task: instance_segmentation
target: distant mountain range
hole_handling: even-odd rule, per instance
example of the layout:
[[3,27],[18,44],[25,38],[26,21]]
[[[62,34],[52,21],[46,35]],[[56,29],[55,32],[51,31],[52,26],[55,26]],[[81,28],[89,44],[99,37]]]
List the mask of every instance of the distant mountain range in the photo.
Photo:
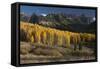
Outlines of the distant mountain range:
[[42,15],[38,15],[34,13],[30,16],[25,14],[20,14],[20,20],[23,21],[35,24],[35,23],[43,26],[54,28],[62,30],[66,30],[76,32],[82,32],[95,33],[96,31],[95,32],[96,27],[96,23],[94,19],[94,17],[87,17],[83,14],[79,16],[74,15],[70,14],[61,14],[63,13],[56,14],[50,13],[52,14]]

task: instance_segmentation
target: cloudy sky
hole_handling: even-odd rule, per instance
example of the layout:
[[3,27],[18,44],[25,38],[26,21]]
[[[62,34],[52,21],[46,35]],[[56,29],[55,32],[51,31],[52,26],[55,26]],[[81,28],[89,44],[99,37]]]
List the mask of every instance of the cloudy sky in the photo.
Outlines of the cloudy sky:
[[23,13],[25,13],[29,15],[32,15],[32,13],[37,13],[35,14],[46,16],[46,14],[53,13],[58,13],[71,14],[79,15],[83,14],[90,17],[95,17],[95,12],[97,12],[93,9],[83,9],[73,8],[69,8],[65,7],[67,8],[63,8],[59,7],[61,8],[55,7],[46,7],[42,6],[44,7],[38,6],[28,6],[22,5],[20,8],[20,12]]

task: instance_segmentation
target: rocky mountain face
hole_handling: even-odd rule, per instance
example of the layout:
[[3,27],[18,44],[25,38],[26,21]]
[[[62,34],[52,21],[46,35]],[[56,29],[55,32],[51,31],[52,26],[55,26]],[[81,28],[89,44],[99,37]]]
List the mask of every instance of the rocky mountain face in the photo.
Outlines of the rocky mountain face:
[[47,16],[39,15],[34,13],[30,16],[28,16],[24,14],[20,14],[20,20],[23,21],[35,24],[35,23],[43,26],[54,28],[62,30],[66,30],[76,32],[87,32],[92,33],[97,31],[93,31],[97,28],[94,27],[96,27],[96,23],[93,19],[93,17],[87,17],[83,14],[79,16],[74,15],[70,14],[61,14],[63,13],[55,14],[53,13],[49,14],[45,15]]

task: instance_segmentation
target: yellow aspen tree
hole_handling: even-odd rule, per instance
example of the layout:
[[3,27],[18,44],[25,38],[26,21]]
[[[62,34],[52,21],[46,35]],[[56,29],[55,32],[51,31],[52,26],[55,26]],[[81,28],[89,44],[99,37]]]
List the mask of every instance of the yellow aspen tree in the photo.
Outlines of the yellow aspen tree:
[[34,38],[35,37],[31,36],[31,43],[34,43]]
[[48,31],[49,31],[47,28],[46,33],[47,37],[46,35],[47,40],[46,38],[46,44],[49,45],[49,41],[50,35]]
[[77,36],[75,35],[73,39],[74,45],[74,50],[78,49],[77,48]]
[[53,31],[50,31],[50,40],[49,40],[51,47],[53,45],[54,39],[54,35]]
[[65,32],[65,33],[66,45],[68,47],[70,47],[70,33],[69,32]]
[[79,44],[81,41],[80,34],[77,34],[77,43]]
[[41,42],[44,44],[46,44],[46,32],[44,31],[42,31],[41,36]]
[[54,33],[54,45],[57,45],[58,41],[57,43],[58,40],[58,37],[56,31]]
[[35,36],[38,44],[39,42],[40,44],[40,32],[38,30],[35,34]]
[[62,39],[61,32],[59,32],[57,33],[58,39],[58,41],[57,45],[61,46],[62,44]]

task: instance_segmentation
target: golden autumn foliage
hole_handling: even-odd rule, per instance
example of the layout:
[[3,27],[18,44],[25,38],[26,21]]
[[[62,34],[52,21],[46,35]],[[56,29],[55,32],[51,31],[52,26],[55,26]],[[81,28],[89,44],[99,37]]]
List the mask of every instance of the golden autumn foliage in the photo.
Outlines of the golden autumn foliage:
[[[47,27],[43,27],[43,26],[36,24],[34,24],[22,22],[20,24],[20,32],[22,29],[25,33],[26,31],[27,36],[23,36],[28,40],[28,42],[35,43],[41,43],[45,44],[49,46],[56,46],[54,45],[61,46],[68,46],[69,47],[71,43],[76,44],[80,43],[82,41],[91,41],[95,40],[95,35],[94,34],[82,33],[78,33],[66,31],[63,31]],[[24,35],[20,35],[22,36]]]
[[31,42],[34,43],[34,37],[32,35],[31,39]]

